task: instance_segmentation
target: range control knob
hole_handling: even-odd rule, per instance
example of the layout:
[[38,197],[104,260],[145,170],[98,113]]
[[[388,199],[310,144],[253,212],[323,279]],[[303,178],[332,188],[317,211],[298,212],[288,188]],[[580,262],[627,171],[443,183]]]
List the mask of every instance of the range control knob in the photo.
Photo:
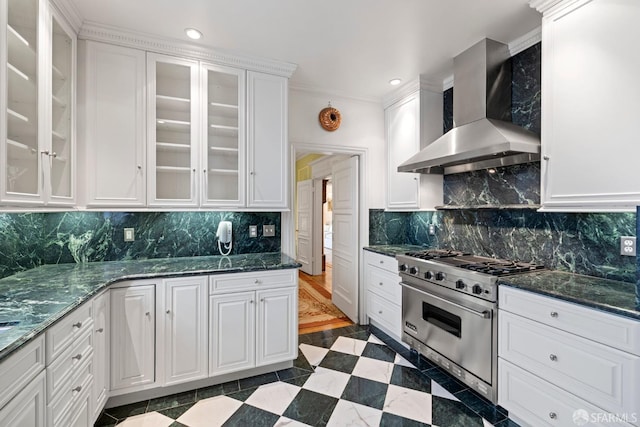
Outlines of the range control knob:
[[407,271],[408,267],[406,264],[401,264],[399,267],[399,271],[403,272]]
[[409,270],[409,273],[413,275],[414,275],[418,274],[418,270],[419,271],[417,267],[413,266],[411,266]]
[[432,271],[427,271],[424,276],[427,280],[432,280],[434,275]]
[[445,274],[442,272],[438,272],[435,274],[435,278],[437,281],[441,281],[445,279]]
[[459,289],[464,289],[466,285],[465,284],[463,280],[459,279],[458,279],[455,284],[456,288]]
[[479,284],[475,284],[472,288],[472,290],[473,294],[477,294],[478,295],[482,294],[483,290],[481,286]]

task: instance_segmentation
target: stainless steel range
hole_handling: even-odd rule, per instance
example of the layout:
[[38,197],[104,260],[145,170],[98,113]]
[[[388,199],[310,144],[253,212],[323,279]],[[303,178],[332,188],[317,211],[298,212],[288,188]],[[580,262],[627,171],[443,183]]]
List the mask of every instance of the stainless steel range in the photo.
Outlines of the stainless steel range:
[[462,252],[443,250],[427,250],[396,255],[402,280],[402,299],[403,341],[432,361],[449,372],[493,403],[497,402],[497,287],[498,277],[524,273],[544,268],[540,265],[475,256]]

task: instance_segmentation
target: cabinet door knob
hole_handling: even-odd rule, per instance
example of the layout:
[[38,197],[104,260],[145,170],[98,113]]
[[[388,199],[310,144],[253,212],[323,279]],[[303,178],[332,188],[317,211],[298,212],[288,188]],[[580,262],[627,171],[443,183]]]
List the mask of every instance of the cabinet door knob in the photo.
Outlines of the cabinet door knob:
[[382,286],[383,286],[383,282],[380,282],[379,285]]
[[82,354],[78,354],[72,357],[73,360],[79,360],[77,361],[81,360],[82,356]]
[[42,149],[41,154],[47,155],[47,157],[50,153],[49,150],[43,150]]
[[557,318],[558,316],[558,312],[553,311],[553,312],[550,313],[550,316],[554,318]]
[[384,311],[380,310],[379,309],[378,314],[382,314],[383,312]]
[[254,303],[254,300],[252,300],[248,301],[252,304]]
[[254,284],[258,284],[261,283],[259,279],[255,279]]
[[252,175],[253,177],[254,173],[253,170],[252,172],[251,170],[250,175]]
[[379,262],[380,264],[384,264],[384,260],[380,260]]
[[260,302],[264,302],[265,301],[263,297],[262,299],[261,297]]
[[82,322],[79,322],[72,324],[73,329],[74,328],[79,328],[77,329],[81,328],[82,324]]
[[145,315],[146,316],[150,316],[150,312],[146,312]]
[[549,414],[549,418],[551,419],[555,419],[557,418],[557,414],[554,412],[550,412]]
[[550,360],[555,362],[555,360],[556,362],[558,358],[557,357],[555,354],[550,354],[549,359],[550,357]]
[[96,332],[100,333],[104,332],[104,328],[100,328],[96,330]]
[[82,386],[78,386],[74,388],[73,387],[72,392],[80,392],[82,390]]
[[546,161],[550,160],[550,157],[545,155],[544,157],[543,155],[543,159]]
[[166,310],[166,314],[170,314],[170,310]]
[[142,169],[142,165],[137,165],[137,167],[140,171]]
[[57,156],[57,153],[56,152],[52,152],[50,156],[54,158],[58,157]]

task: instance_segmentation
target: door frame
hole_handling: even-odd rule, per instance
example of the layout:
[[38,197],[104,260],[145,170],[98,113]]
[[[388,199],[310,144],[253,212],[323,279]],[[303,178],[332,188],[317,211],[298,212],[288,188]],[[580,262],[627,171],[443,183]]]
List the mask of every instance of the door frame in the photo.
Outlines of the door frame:
[[[296,153],[300,152],[309,153],[323,153],[329,155],[335,154],[354,155],[359,156],[359,173],[358,182],[359,190],[359,237],[358,248],[368,247],[369,237],[369,207],[367,203],[367,195],[368,157],[368,147],[353,147],[316,143],[307,143],[291,141],[289,145],[291,149],[289,175],[290,198],[289,202],[290,210],[282,212],[281,251],[295,259],[295,235],[294,198],[296,182],[295,176],[296,172],[295,164],[296,160]],[[358,297],[359,307],[358,318],[360,324],[368,324],[368,319],[366,315],[366,296],[364,290],[363,252],[359,249],[358,256]]]

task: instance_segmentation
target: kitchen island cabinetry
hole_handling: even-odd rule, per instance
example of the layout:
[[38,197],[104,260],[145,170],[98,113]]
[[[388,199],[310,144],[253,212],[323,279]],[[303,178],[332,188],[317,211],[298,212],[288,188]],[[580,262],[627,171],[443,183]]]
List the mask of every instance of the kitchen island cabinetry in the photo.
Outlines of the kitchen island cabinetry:
[[385,135],[387,150],[387,177],[386,210],[402,210],[433,209],[443,203],[443,179],[441,175],[398,172],[397,167],[425,146],[442,135],[442,93],[431,91],[421,87],[421,82],[416,80],[403,89],[409,93],[397,95],[385,102]]
[[616,425],[640,425],[637,413],[640,396],[640,322],[525,291],[501,285],[500,294],[498,369],[499,375],[499,404],[508,410],[511,418],[523,425],[574,426],[575,414],[583,410],[588,417],[594,414],[619,414],[626,419],[616,420]]
[[529,3],[543,13],[542,28],[542,149],[541,202],[543,211],[634,211],[640,203],[640,171],[636,161],[640,156],[640,145],[636,144],[640,111],[640,88],[637,83],[637,77],[640,73],[640,53],[636,43],[640,36],[640,3],[631,1],[605,0],[533,0]]
[[110,324],[109,326],[110,295],[109,291],[105,291],[92,300],[93,327],[93,345],[94,349],[92,407],[93,422],[98,418],[109,396],[109,340]]
[[370,323],[384,331],[397,341],[402,343],[402,322],[401,318],[402,292],[400,284],[401,279],[398,273],[398,263],[396,258],[364,250],[364,257],[365,265],[364,269],[365,279],[365,286],[367,297],[367,313]]
[[36,427],[47,427],[45,415],[45,373],[41,372],[21,390],[14,390],[18,393],[13,398],[5,407],[0,410],[0,425],[7,426]]

